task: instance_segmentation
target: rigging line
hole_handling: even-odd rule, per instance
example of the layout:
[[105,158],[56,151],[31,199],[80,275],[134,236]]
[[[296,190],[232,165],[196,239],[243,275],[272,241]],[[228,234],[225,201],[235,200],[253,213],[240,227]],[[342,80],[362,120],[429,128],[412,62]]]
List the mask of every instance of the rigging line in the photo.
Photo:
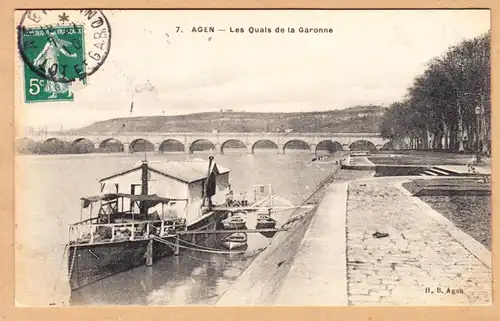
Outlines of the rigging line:
[[[262,249],[262,251],[260,247],[259,249],[253,250],[251,251],[256,251],[260,250],[260,252],[256,253],[251,253],[248,251],[247,250],[241,258],[242,260],[245,259],[251,258],[255,256],[264,250],[265,248]],[[213,261],[196,257],[183,252],[183,254],[182,255],[189,258],[207,263],[213,263]],[[238,270],[242,270],[242,273],[245,269],[246,268],[243,269],[235,267],[230,265],[229,262],[230,262],[234,261],[232,260],[228,262],[224,262],[225,267],[226,266],[229,266],[233,268],[237,268]]]
[[214,250],[208,250],[191,248],[186,246],[180,245],[162,239],[160,238],[154,237],[152,238],[158,242],[163,243],[167,245],[173,246],[190,250],[207,253],[222,254],[230,254],[245,253],[245,251],[215,251],[215,247]]
[[[73,255],[71,264],[69,273],[68,274],[68,278],[70,281],[72,274],[73,270],[75,261],[76,261],[76,252],[78,247],[74,247]],[[70,252],[69,248],[68,250],[68,254]]]
[[93,255],[93,256],[99,260],[100,260],[100,257],[96,254],[90,249],[88,249],[89,253]]
[[[178,240],[188,244],[200,247],[202,249],[206,249],[210,250],[217,249],[215,248],[207,247],[193,243],[180,239]],[[268,247],[271,243],[271,241],[269,241],[268,244],[263,247],[253,250],[251,251],[261,251]],[[247,252],[249,251],[244,251]]]
[[54,293],[58,285],[59,281],[61,277],[61,272],[64,265],[64,258],[65,258],[67,253],[67,249],[69,245],[67,244],[65,244],[62,257],[57,280],[56,281],[53,290]]
[[194,243],[184,240],[180,239],[178,240],[189,245],[192,245],[200,248],[201,249],[206,249],[211,250],[216,248],[211,247],[208,247]]
[[[247,251],[233,251],[213,250],[209,250],[197,249],[175,244],[157,237],[153,237],[153,239],[161,243],[168,245],[186,249],[205,253],[222,254],[240,254],[247,253]],[[266,245],[266,247],[257,249],[256,251],[261,251],[267,247]]]
[[[332,177],[334,179],[339,167],[337,167],[337,169],[323,180],[315,190],[303,203],[303,204],[308,202],[323,190],[326,186],[328,184],[332,181]],[[313,208],[308,211],[305,212],[297,215],[294,215],[285,222],[282,226],[283,227],[298,220],[300,220],[309,215],[312,215],[314,208],[316,208],[318,204],[316,204]],[[291,214],[296,214],[299,210],[300,209],[298,209]]]

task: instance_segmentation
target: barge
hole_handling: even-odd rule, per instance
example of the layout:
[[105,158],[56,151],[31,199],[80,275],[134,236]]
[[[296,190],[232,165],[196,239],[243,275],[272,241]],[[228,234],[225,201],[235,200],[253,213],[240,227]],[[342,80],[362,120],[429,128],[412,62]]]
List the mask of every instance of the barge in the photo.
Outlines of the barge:
[[[147,256],[157,259],[174,254],[175,248],[169,244],[183,240],[195,243],[206,236],[202,234],[182,234],[178,231],[192,231],[215,230],[222,220],[227,217],[227,212],[214,209],[227,207],[226,196],[232,194],[229,182],[229,169],[216,165],[210,156],[209,162],[203,161],[161,162],[140,162],[131,168],[99,180],[100,186],[100,195],[81,198],[82,206],[80,221],[69,226],[68,257],[68,279],[72,291],[110,276],[145,264]],[[152,247],[152,241],[161,239],[166,242],[156,242]],[[84,217],[84,212],[88,213],[88,217]]]

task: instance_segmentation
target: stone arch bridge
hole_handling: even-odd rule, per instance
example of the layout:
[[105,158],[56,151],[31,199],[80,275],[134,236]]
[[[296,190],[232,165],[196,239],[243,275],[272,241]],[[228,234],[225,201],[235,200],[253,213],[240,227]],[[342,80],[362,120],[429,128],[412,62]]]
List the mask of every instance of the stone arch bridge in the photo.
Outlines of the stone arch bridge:
[[194,145],[201,141],[210,142],[215,153],[223,153],[225,145],[231,141],[238,141],[244,144],[248,153],[253,153],[255,148],[263,142],[273,145],[279,154],[285,153],[288,144],[298,141],[308,145],[311,154],[316,154],[317,146],[321,144],[332,143],[337,146],[336,150],[350,150],[354,144],[361,142],[372,149],[380,149],[391,141],[382,137],[377,133],[255,133],[240,133],[220,132],[212,133],[208,132],[188,133],[121,132],[117,133],[49,133],[42,136],[38,135],[28,135],[18,138],[41,142],[48,142],[57,140],[72,144],[83,141],[92,142],[95,148],[105,148],[110,142],[123,145],[123,152],[134,152],[135,145],[139,142],[151,143],[158,152],[168,152],[165,146],[172,142],[181,147],[185,153],[192,153]]

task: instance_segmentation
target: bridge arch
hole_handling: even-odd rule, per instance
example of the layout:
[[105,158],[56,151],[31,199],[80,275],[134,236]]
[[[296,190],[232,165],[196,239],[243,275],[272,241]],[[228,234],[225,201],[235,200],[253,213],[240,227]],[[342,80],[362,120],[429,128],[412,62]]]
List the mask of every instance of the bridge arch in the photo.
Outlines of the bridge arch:
[[370,141],[361,139],[354,142],[349,145],[349,150],[354,150],[352,151],[361,150],[376,150],[376,146]]
[[99,143],[99,150],[105,151],[108,152],[124,152],[124,144],[119,140],[115,138],[108,138]]
[[278,144],[273,141],[269,139],[262,139],[254,142],[251,147],[251,152],[252,154],[256,152],[255,151],[257,148],[259,151],[260,152],[264,150],[277,151],[278,149]]
[[306,142],[302,140],[297,139],[293,139],[288,141],[283,145],[283,154],[286,153],[287,147],[290,151],[292,149],[298,151],[296,150],[302,151],[306,151],[310,152],[310,145]]
[[49,143],[54,143],[61,144],[62,142],[62,144],[66,143],[62,140],[56,137],[50,137],[52,138],[45,139],[42,143],[42,144]]
[[242,152],[240,151],[246,152],[247,150],[247,145],[242,141],[238,139],[228,139],[221,144],[220,149],[221,154],[225,152],[224,151],[225,148],[234,150],[238,149],[240,150],[236,152]]
[[91,153],[95,151],[95,145],[90,139],[83,137],[77,139],[72,142],[71,143],[69,152],[71,153],[78,154],[87,153]]
[[189,147],[189,153],[198,152],[206,152],[210,151],[211,152],[216,150],[216,148],[215,144],[210,141],[206,139],[197,139],[192,142]]
[[163,153],[164,152],[185,152],[185,145],[180,141],[176,139],[169,139],[162,141],[159,147],[159,152]]
[[40,143],[32,139],[25,137],[17,139],[16,140],[15,144],[16,146],[16,152],[22,154],[30,154],[38,152],[38,151],[40,147]]
[[62,154],[67,152],[68,147],[66,142],[58,138],[52,137],[45,140],[41,143],[40,149],[40,153],[43,154]]
[[316,154],[327,154],[327,155],[335,153],[335,152],[343,150],[343,146],[340,142],[331,140],[324,140],[320,142],[316,145],[315,155]]
[[147,152],[154,151],[154,144],[149,141],[149,140],[142,138],[137,138],[130,142],[130,147],[129,147],[131,152]]

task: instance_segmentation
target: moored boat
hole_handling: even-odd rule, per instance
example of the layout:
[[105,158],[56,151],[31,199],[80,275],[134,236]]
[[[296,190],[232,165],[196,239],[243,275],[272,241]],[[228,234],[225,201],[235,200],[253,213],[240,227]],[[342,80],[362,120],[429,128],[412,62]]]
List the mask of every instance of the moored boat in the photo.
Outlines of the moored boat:
[[247,220],[245,216],[244,212],[237,212],[233,213],[228,213],[229,216],[225,219],[221,221],[221,222],[223,229],[246,229],[246,226]]
[[[259,214],[257,217],[256,229],[268,229],[275,228],[277,224],[277,221],[271,217],[271,216],[270,212],[269,214]],[[275,235],[277,233],[273,231],[264,231],[259,233],[269,238]]]
[[332,155],[328,155],[330,156],[324,156],[316,157],[312,158],[311,163],[332,164],[339,165],[342,163],[342,158],[337,157],[339,156]]
[[[191,242],[196,241],[193,235],[179,235],[178,231],[214,229],[223,218],[223,212],[214,210],[218,206],[225,206],[226,194],[230,192],[229,177],[229,170],[216,165],[211,156],[208,164],[204,161],[172,162],[142,162],[131,168],[99,180],[101,186],[100,195],[82,198],[82,209],[80,221],[69,226],[68,259],[68,277],[72,291],[104,278],[145,264],[147,254],[157,259],[174,253],[174,247],[170,245],[178,238]],[[83,218],[84,209],[89,213],[88,218]],[[120,188],[130,192],[126,193],[120,192]]]
[[233,233],[227,236],[226,236],[221,239],[221,245],[228,249],[233,250],[231,249],[241,248],[245,247],[247,244],[247,234],[245,233]]

